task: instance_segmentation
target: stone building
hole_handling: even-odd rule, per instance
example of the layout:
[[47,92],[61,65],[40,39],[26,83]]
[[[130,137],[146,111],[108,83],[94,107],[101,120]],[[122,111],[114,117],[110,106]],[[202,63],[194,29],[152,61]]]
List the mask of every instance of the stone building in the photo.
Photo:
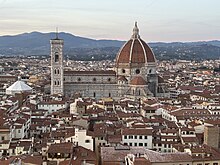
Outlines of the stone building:
[[220,130],[219,126],[206,126],[204,130],[204,144],[206,144],[218,150],[219,148],[220,150]]
[[64,70],[63,61],[63,47],[64,41],[57,37],[51,40],[51,94],[73,95],[77,93],[82,95],[82,97],[101,98],[107,97],[118,98],[126,96],[126,97],[137,98],[152,96],[158,97],[165,92],[161,89],[161,85],[158,81],[160,79],[156,71],[157,67],[156,59],[153,52],[149,46],[141,38],[139,34],[139,30],[136,23],[133,29],[133,33],[130,39],[123,45],[118,54],[116,58],[115,70],[84,71],[68,71]]

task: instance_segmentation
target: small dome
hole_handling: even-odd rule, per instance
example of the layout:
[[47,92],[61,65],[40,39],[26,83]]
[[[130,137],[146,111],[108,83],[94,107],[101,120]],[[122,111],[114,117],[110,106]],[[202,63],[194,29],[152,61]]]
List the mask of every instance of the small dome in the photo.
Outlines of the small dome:
[[137,26],[137,23],[135,23],[135,26],[133,30],[133,34],[130,40],[126,42],[120,50],[117,56],[116,62],[116,66],[117,65],[121,63],[141,63],[156,62],[155,56],[154,56],[153,52],[149,46],[140,38],[139,34],[139,30]]
[[19,80],[17,81],[9,87],[6,89],[6,94],[11,94],[25,92],[31,92],[32,90],[32,88],[26,84],[25,83],[25,82]]
[[159,76],[158,77],[158,83],[165,83],[163,77]]
[[127,81],[126,77],[124,76],[119,76],[118,79],[120,81]]
[[147,83],[141,76],[137,76],[133,78],[130,83],[132,85],[147,85]]

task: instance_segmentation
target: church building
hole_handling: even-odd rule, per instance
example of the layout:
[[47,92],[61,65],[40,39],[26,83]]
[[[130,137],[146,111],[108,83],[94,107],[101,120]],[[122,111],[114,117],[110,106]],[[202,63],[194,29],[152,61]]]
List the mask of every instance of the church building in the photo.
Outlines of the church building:
[[63,51],[64,41],[58,38],[58,36],[50,41],[51,45],[51,94],[57,94],[68,95],[79,94],[83,97],[99,98],[103,98],[110,97],[115,99],[123,97],[135,98],[150,97],[162,97],[165,93],[163,89],[164,84],[162,80],[158,75],[156,71],[157,67],[157,64],[155,56],[152,50],[149,45],[142,40],[139,34],[139,30],[136,23],[133,29],[133,33],[131,37],[122,47],[119,51],[116,57],[116,61],[114,70],[85,71],[73,71],[65,70],[63,64]]

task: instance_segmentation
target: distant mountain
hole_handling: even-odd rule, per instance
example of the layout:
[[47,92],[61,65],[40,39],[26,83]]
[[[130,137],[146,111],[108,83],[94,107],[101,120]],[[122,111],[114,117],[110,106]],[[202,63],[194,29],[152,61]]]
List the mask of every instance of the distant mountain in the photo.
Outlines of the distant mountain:
[[154,52],[158,59],[165,60],[179,59],[188,60],[194,60],[213,59],[220,59],[220,47],[208,43],[212,42],[211,41],[203,43],[205,42],[198,43],[200,42],[190,43],[172,44],[164,46],[154,46],[153,48]]
[[[49,54],[50,48],[50,39],[51,39],[55,38],[56,34],[54,33],[48,33],[33,32],[29,33],[25,33],[17,35],[12,36],[6,35],[8,36],[1,36],[0,39],[0,49],[2,53],[0,54],[8,54],[8,55],[16,53],[18,54],[22,53],[25,55],[31,54],[35,55],[42,54]],[[65,43],[65,47],[66,49],[75,48],[90,48],[109,47],[120,47],[123,43],[123,41],[111,40],[97,40],[76,36],[73,35],[69,33],[60,32],[58,37],[64,39]]]
[[[77,36],[68,33],[60,32],[59,37],[65,40],[64,54],[76,60],[93,60],[114,59],[119,49],[126,41],[110,40],[98,40]],[[219,59],[220,55],[220,41],[216,40],[214,41],[186,42],[179,42],[165,43],[163,42],[149,43],[158,59],[208,59]],[[8,35],[4,36],[0,36],[0,55],[49,55],[50,51],[50,39],[55,38],[56,34],[54,33],[48,33],[32,32],[30,33],[25,33],[17,35],[11,36]]]

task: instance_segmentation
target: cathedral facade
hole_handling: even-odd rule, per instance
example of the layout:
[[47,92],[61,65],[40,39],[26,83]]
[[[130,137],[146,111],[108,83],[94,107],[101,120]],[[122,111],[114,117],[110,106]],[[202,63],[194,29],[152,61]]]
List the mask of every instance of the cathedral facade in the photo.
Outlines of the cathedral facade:
[[131,37],[122,47],[118,53],[116,59],[115,68],[114,70],[86,71],[65,71],[63,64],[63,50],[64,40],[57,38],[50,40],[51,46],[51,94],[57,94],[68,95],[79,94],[83,97],[100,98],[104,98],[109,97],[114,98],[129,97],[133,98],[150,97],[155,97],[160,96],[165,91],[161,90],[161,84],[157,80],[161,80],[156,71],[157,66],[156,59],[152,50],[141,38],[139,34],[139,30],[136,23],[133,29],[133,33]]

